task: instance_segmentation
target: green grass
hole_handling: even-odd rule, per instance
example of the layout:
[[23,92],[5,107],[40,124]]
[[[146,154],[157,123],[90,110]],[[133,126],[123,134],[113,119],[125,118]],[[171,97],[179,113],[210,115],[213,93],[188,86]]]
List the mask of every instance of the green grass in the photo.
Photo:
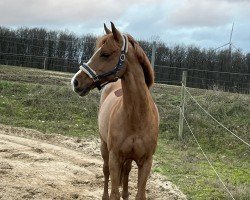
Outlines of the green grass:
[[[73,94],[70,87],[65,80],[59,81],[53,78],[46,80],[42,75],[44,72],[40,70],[36,72],[33,78],[29,69],[0,67],[0,77],[2,72],[8,73],[13,80],[12,81],[2,80],[0,82],[0,123],[37,129],[46,133],[58,133],[66,135],[77,136],[97,134],[97,128],[96,115],[98,108],[98,95],[96,92],[92,92],[87,98],[80,98]],[[26,79],[28,79],[28,84]]]
[[[72,74],[63,73],[8,66],[0,66],[0,123],[37,129],[45,133],[58,133],[69,136],[86,137],[94,135],[98,138],[97,116],[100,93],[96,90],[92,91],[88,96],[81,98],[72,92],[69,82]],[[176,86],[162,85],[156,85],[152,90],[153,96],[158,106],[161,117],[159,141],[157,151],[155,157],[156,163],[153,170],[166,176],[168,180],[172,181],[187,195],[189,199],[231,199],[205,159],[186,126],[184,127],[183,142],[178,140],[178,129],[179,111],[178,106],[180,102],[180,87]],[[185,114],[190,125],[197,139],[230,191],[236,199],[250,199],[250,161],[249,156],[250,152],[250,148],[237,139],[221,127],[210,118],[187,96],[185,108]],[[232,131],[249,143],[250,117],[250,95],[234,94],[217,91],[213,91],[194,89],[189,89],[190,93],[196,98],[198,102],[216,118]]]

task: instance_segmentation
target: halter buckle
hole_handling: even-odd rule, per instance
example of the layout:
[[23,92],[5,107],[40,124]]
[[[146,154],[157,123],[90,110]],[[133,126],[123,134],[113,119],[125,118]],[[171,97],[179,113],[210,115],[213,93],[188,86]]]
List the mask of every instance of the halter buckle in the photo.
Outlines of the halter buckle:
[[125,60],[125,54],[123,52],[120,56],[120,60],[123,61]]
[[98,82],[99,81],[99,77],[97,76],[95,76],[92,78],[94,82]]

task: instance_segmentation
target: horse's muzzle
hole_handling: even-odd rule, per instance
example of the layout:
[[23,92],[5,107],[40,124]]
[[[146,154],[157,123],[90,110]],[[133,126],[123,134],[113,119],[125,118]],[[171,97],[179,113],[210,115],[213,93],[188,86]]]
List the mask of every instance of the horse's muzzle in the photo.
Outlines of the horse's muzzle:
[[92,85],[88,85],[90,86],[85,86],[84,88],[74,87],[74,91],[80,96],[84,96],[88,94],[92,88]]

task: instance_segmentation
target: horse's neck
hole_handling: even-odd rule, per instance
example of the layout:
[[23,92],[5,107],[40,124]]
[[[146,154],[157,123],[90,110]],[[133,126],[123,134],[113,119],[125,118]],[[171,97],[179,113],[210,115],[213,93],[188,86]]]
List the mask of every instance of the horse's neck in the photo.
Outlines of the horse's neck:
[[141,121],[150,114],[151,110],[150,108],[152,104],[152,99],[148,88],[145,82],[143,71],[140,65],[138,64],[133,65],[135,66],[129,66],[122,80],[123,99],[123,103],[124,111],[129,119],[135,121]]

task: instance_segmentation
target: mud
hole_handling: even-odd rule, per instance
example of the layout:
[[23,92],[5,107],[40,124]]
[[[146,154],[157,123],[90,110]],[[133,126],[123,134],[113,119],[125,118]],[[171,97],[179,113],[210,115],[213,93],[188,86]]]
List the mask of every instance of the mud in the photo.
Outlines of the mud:
[[[15,128],[8,126],[0,125],[0,200],[39,199],[52,199],[56,200],[71,199],[79,199],[86,200],[101,199],[103,188],[102,159],[100,157],[99,142],[98,138],[73,138],[55,134],[44,134],[34,130],[22,128]],[[158,174],[152,173],[147,184],[147,196],[149,200],[173,200],[186,199],[185,195],[180,192],[177,187]],[[136,189],[137,172],[135,164],[130,176],[129,189],[131,193],[130,199],[135,199]]]

